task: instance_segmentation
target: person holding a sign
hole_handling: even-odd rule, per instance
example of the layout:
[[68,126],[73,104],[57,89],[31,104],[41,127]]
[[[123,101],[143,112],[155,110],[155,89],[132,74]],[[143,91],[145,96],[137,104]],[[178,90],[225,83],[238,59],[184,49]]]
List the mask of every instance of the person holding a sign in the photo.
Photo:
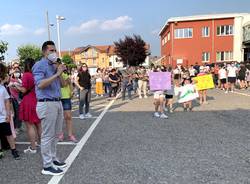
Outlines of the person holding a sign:
[[[199,95],[199,101],[200,105],[204,104],[208,104],[207,99],[207,89],[203,89],[198,91]],[[207,72],[205,67],[201,66],[200,69],[200,73],[196,76],[202,76],[206,75],[206,71]]]
[[196,90],[195,85],[191,84],[191,79],[189,78],[185,78],[183,82],[183,86],[180,87],[178,91],[178,102],[183,104],[184,112],[188,111],[186,110],[192,111],[193,107],[192,106],[192,100],[196,99],[198,96],[196,92]]
[[[154,117],[165,119],[169,118],[167,117],[169,116],[165,115],[164,111],[164,107],[165,99],[164,90],[156,90],[154,93],[154,100],[155,110]],[[166,70],[167,69],[163,68],[159,70],[160,74],[162,72],[166,72]],[[158,73],[158,70],[153,71]]]

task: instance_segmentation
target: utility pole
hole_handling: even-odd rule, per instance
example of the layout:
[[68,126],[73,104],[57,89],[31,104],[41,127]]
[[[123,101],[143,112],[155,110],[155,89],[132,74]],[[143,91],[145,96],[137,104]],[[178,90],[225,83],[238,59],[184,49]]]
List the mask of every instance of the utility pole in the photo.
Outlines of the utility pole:
[[51,40],[50,35],[50,27],[51,25],[49,21],[48,11],[46,11],[46,20],[47,26],[48,38],[49,42]]

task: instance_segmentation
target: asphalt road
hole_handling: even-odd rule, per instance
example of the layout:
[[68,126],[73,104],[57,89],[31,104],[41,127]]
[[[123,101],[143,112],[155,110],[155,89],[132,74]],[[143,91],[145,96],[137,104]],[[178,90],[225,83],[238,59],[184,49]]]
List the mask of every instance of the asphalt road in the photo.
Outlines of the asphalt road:
[[[74,124],[76,136],[80,141],[93,124],[97,123],[86,142],[76,155],[75,159],[60,180],[59,184],[131,184],[135,183],[144,184],[225,184],[250,184],[250,91],[238,91],[234,93],[225,94],[219,90],[210,90],[209,95],[209,104],[201,106],[194,102],[194,112],[184,112],[179,105],[175,103],[175,113],[169,114],[169,119],[165,120],[153,118],[152,114],[154,109],[152,96],[147,99],[140,99],[136,98],[131,101],[116,100],[108,110],[103,113],[110,101],[104,98],[93,99],[91,112],[95,118],[84,120],[77,119],[78,113],[74,111]],[[7,151],[5,158],[0,161],[0,183],[21,184],[34,183],[44,184],[50,182],[52,177],[41,175],[41,154],[29,155],[21,153],[22,160],[14,161]],[[63,161],[70,153],[75,152],[76,145],[68,144],[64,142],[58,145],[58,152]],[[18,138],[18,150],[25,150],[27,139],[25,133],[21,133]],[[97,118],[102,112],[103,117]]]

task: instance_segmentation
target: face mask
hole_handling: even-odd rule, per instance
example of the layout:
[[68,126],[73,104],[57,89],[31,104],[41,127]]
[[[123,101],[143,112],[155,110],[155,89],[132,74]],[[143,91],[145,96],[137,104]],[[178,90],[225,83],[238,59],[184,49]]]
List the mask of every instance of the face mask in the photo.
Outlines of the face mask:
[[47,60],[50,60],[52,62],[56,62],[58,58],[56,53],[54,52],[52,53],[50,53],[47,58],[49,59]]
[[14,73],[14,77],[17,78],[21,77],[20,76],[20,74],[21,73],[18,72]]

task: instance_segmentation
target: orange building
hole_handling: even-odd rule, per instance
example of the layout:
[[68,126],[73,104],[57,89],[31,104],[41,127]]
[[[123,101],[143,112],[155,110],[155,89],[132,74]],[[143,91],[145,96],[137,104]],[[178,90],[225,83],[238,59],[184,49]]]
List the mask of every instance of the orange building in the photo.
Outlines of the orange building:
[[243,37],[244,31],[247,31],[244,28],[250,27],[250,14],[217,14],[213,15],[205,15],[182,17],[169,18],[168,20],[161,30],[159,34],[161,38],[161,49],[162,65],[174,65],[180,64],[185,66],[195,64],[196,62],[200,64],[230,61],[242,61],[248,57],[250,58],[250,46],[246,42],[249,38]]

